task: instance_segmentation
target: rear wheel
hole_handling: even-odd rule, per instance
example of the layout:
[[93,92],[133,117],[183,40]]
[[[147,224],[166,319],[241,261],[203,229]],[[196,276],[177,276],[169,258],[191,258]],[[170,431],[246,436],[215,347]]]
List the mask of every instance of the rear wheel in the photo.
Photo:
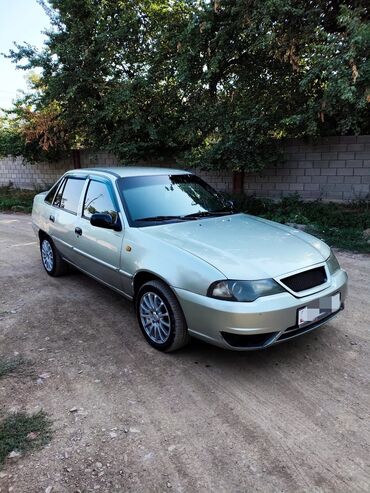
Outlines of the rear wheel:
[[42,264],[46,271],[49,275],[55,277],[63,275],[68,271],[68,264],[63,260],[52,241],[48,236],[45,236],[40,239],[40,248]]
[[190,338],[189,337],[185,318],[181,308],[173,292],[164,282],[155,280],[145,283],[139,290],[136,300],[136,311],[139,324],[144,336],[149,344],[155,348],[162,351],[169,352],[179,349],[187,344]]

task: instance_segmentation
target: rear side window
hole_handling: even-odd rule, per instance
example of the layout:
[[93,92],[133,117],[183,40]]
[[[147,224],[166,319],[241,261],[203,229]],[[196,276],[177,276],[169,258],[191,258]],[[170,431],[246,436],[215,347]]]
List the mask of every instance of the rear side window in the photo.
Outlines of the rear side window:
[[72,178],[67,178],[58,191],[55,197],[53,205],[60,208],[73,213],[77,214],[78,206],[80,199],[81,193],[85,183],[85,179],[80,179],[70,177]]
[[90,219],[91,215],[95,213],[107,213],[111,215],[114,222],[117,220],[117,211],[111,196],[108,186],[104,183],[92,180],[89,184],[86,194],[83,209],[83,216]]
[[57,207],[60,207],[62,196],[62,195],[66,181],[66,179],[64,178],[61,183],[54,198],[53,205]]
[[51,189],[50,189],[45,198],[45,202],[49,204],[51,204],[58,188],[61,183],[61,180],[58,180]]

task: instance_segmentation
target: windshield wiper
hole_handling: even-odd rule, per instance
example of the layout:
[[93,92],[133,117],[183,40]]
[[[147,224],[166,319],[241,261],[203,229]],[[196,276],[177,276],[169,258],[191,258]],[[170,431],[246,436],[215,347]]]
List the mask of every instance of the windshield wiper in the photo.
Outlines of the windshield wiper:
[[236,212],[232,210],[223,210],[221,211],[201,211],[185,215],[184,218],[192,218],[205,217],[216,216],[232,214],[235,214]]
[[224,215],[231,214],[235,213],[235,211],[230,210],[224,211],[200,211],[193,213],[185,215],[162,215],[147,217],[139,218],[134,221],[145,221],[149,222],[173,220],[195,220],[201,217],[207,217]]
[[134,221],[147,221],[149,222],[153,221],[158,221],[177,220],[175,219],[182,220],[190,219],[192,218],[187,216],[173,215],[160,215],[156,216],[149,217],[139,218]]

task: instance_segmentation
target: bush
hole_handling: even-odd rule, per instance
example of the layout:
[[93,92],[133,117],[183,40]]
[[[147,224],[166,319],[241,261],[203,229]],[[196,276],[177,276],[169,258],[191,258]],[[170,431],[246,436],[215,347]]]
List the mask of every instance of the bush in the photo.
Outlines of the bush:
[[37,192],[34,190],[25,190],[14,188],[11,186],[6,187],[0,187],[0,211],[14,211],[31,212],[32,210],[33,198]]
[[289,223],[302,224],[306,226],[306,230],[317,236],[322,237],[329,245],[361,252],[370,253],[370,245],[362,234],[364,230],[370,228],[370,201],[358,201],[346,204],[331,203],[325,203],[321,201],[303,202],[298,195],[293,195],[276,202],[269,199],[259,199],[252,196],[240,196],[235,198],[234,202],[240,211],[259,216],[281,223]]

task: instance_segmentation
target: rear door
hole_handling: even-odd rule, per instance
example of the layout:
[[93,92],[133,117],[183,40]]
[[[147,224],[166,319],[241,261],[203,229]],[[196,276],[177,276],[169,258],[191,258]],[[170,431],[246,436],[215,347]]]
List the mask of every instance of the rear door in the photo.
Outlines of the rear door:
[[84,195],[81,216],[77,217],[76,229],[74,242],[76,255],[76,264],[86,272],[107,284],[117,289],[122,290],[122,277],[119,272],[124,230],[118,231],[92,226],[89,221],[93,213],[107,213],[111,215],[114,222],[118,221],[120,211],[116,197],[110,180],[97,176],[90,176]]
[[61,182],[53,200],[48,220],[49,222],[49,232],[57,248],[66,259],[75,262],[76,256],[73,249],[75,241],[75,229],[79,210],[83,195],[82,193],[86,183],[86,177],[67,175]]

